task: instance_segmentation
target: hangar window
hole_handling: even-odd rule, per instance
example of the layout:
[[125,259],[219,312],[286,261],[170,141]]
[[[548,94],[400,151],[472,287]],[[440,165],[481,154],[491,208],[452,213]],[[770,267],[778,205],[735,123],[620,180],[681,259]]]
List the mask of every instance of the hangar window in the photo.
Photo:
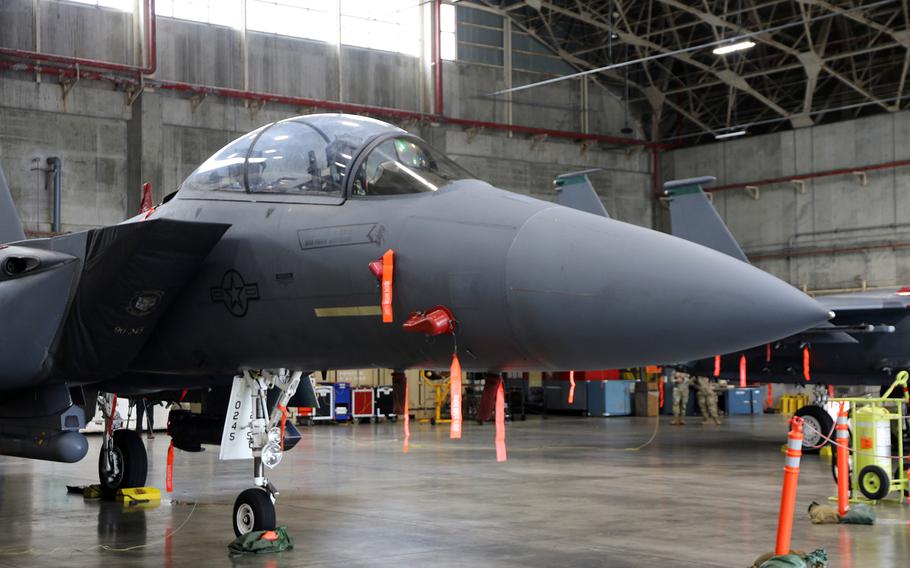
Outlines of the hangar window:
[[337,42],[337,26],[334,5],[323,0],[247,0],[246,7],[247,27],[251,30],[287,36],[304,38],[333,43]]
[[541,73],[547,73],[556,75],[573,73],[574,69],[561,58],[553,53],[551,49],[544,45],[528,34],[518,31],[514,26],[511,32],[512,54],[512,65],[515,70],[524,70]]
[[440,7],[440,55],[443,60],[455,60],[457,56],[456,21],[455,10],[455,6],[451,4],[442,4]]
[[420,54],[420,11],[421,3],[413,0],[340,0],[340,40],[342,44],[400,53],[416,56]]
[[353,183],[353,195],[362,196],[394,195],[433,192],[455,180],[475,178],[471,174],[441,153],[433,149],[416,139],[404,137],[399,137],[382,142],[372,150],[360,167]]
[[504,61],[504,17],[485,11],[456,5],[457,29],[457,58],[462,61],[495,66],[502,66]]
[[113,8],[130,13],[133,9],[133,4],[132,0],[68,0],[74,3],[92,5],[102,7]]
[[242,7],[241,0],[156,0],[155,10],[157,15],[184,20],[208,23],[215,25],[225,26],[240,29],[242,22]]

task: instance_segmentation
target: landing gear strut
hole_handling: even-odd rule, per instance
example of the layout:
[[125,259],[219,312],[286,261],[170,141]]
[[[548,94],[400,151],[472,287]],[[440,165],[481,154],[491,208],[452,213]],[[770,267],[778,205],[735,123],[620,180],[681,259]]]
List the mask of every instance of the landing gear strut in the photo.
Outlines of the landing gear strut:
[[116,418],[115,395],[106,393],[99,396],[99,405],[105,420],[105,426],[98,467],[100,484],[103,492],[107,495],[113,495],[120,489],[144,486],[147,478],[148,462],[146,450],[139,434],[129,429],[114,429],[120,426],[120,420]]
[[[254,531],[274,529],[276,524],[275,502],[279,492],[265,476],[265,467],[272,469],[280,463],[283,453],[283,434],[282,417],[287,404],[296,391],[303,373],[299,371],[291,373],[284,369],[276,371],[247,371],[234,379],[244,381],[247,388],[238,390],[251,398],[252,408],[248,439],[253,458],[253,482],[255,486],[242,492],[235,501],[232,515],[234,532],[238,536]],[[269,388],[277,388],[281,391],[276,408],[280,411],[270,414],[266,404],[267,394]],[[232,396],[230,413],[236,403]]]

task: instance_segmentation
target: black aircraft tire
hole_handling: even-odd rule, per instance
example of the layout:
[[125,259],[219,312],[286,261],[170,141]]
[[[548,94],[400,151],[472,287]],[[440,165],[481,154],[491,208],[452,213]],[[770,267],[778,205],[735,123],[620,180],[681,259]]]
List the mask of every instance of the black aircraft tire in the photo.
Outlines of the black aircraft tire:
[[880,467],[874,464],[865,466],[860,472],[858,478],[858,483],[860,491],[870,500],[880,500],[887,496],[890,492],[890,480],[888,474]]
[[276,516],[274,504],[268,492],[262,488],[256,487],[241,492],[234,503],[232,519],[235,536],[240,536],[254,531],[273,530],[276,525]]
[[[795,415],[801,418],[805,423],[803,429],[804,436],[803,453],[806,454],[818,453],[821,448],[829,444],[814,430],[818,430],[823,436],[833,436],[834,421],[824,408],[813,404],[809,404],[798,409]],[[815,445],[819,447],[811,447]]]
[[106,458],[104,451],[99,452],[99,463],[98,467],[100,484],[103,492],[109,495],[114,494],[120,489],[126,488],[143,487],[146,483],[148,467],[148,459],[146,449],[138,432],[126,429],[114,430],[113,437],[115,471],[110,475],[105,475],[104,466]]

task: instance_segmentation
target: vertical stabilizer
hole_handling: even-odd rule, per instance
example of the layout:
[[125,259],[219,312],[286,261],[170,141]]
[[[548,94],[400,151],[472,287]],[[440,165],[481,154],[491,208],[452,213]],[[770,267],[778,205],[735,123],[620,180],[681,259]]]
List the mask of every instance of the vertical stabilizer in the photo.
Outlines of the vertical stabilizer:
[[558,176],[554,181],[554,185],[558,194],[557,202],[561,205],[600,216],[610,218],[586,174],[598,171],[598,169],[587,170],[563,174]]
[[7,183],[1,167],[0,167],[0,244],[24,240],[25,237],[21,223]]
[[701,177],[670,181],[664,184],[665,193],[670,197],[669,203],[671,216],[672,235],[712,249],[748,263],[747,257],[703,191],[701,186],[715,181],[714,176]]

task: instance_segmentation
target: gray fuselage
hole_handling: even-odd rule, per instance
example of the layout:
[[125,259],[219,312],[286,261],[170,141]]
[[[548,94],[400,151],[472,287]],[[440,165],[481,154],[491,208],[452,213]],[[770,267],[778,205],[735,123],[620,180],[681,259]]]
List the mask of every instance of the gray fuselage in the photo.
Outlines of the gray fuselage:
[[[442,368],[448,366],[455,345],[452,336],[429,338],[400,329],[408,314],[444,304],[458,319],[457,346],[463,367],[476,370],[612,368],[689,359],[694,353],[712,354],[734,345],[743,347],[786,335],[825,317],[805,295],[763,272],[681,239],[497,189],[476,180],[457,181],[435,192],[390,197],[350,198],[337,205],[297,202],[288,196],[236,194],[184,198],[181,194],[157,210],[152,217],[232,224],[160,324],[130,370],[156,373],[205,374],[233,373],[240,368]],[[393,324],[381,323],[379,283],[367,266],[389,249],[395,250]],[[706,273],[718,275],[712,283],[689,275]]]

